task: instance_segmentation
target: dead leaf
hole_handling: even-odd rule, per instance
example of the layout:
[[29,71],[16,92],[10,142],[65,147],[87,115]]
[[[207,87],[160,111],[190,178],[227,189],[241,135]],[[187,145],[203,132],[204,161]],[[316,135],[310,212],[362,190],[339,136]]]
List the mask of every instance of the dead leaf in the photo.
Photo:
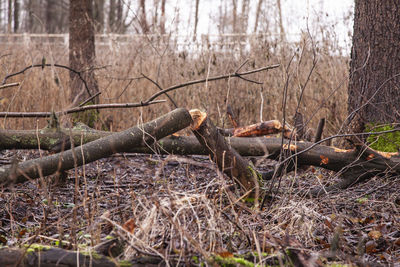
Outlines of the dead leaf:
[[19,230],[18,237],[21,238],[25,235],[27,231],[25,227],[24,230],[23,228],[20,232]]
[[377,243],[373,240],[371,240],[367,242],[365,246],[367,247],[365,249],[366,253],[370,254],[372,253],[376,253],[377,251],[376,246],[377,248]]
[[368,160],[372,160],[375,156],[374,154],[369,154],[366,159]]
[[329,158],[322,155],[320,155],[321,161],[320,165],[324,164],[325,165],[329,163]]
[[222,251],[222,252],[217,253],[220,257],[225,258],[229,258],[235,256],[230,252],[226,251]]
[[133,233],[133,232],[136,227],[136,225],[133,218],[130,219],[124,223],[123,228],[128,231],[128,232]]
[[380,238],[381,236],[382,238],[382,233],[379,231],[373,230],[369,232],[368,235],[369,237],[376,240]]

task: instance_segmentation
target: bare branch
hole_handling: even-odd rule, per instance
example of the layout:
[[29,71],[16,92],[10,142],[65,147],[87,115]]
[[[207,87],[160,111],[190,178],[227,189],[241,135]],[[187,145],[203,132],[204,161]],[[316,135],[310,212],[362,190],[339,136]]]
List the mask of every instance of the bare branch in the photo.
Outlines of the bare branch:
[[19,86],[21,84],[18,82],[14,83],[6,84],[0,86],[0,89],[5,89],[11,87]]
[[[156,86],[160,91],[164,90],[157,82],[145,75],[146,74],[141,73],[141,74],[144,78],[148,80]],[[178,107],[175,101],[166,93],[165,94],[175,107],[175,108],[179,108]]]
[[210,81],[214,81],[228,78],[233,77],[244,78],[240,76],[242,76],[251,74],[263,71],[272,69],[277,68],[281,65],[280,64],[277,64],[273,65],[260,68],[245,72],[237,73],[232,73],[230,74],[211,77],[205,78],[207,79],[202,79],[191,81],[181,84],[172,86],[154,94],[145,101],[142,103],[146,103],[151,101],[155,99],[159,96],[173,90],[184,87],[200,83],[202,83]]
[[[89,105],[81,107],[77,107],[69,109],[64,111],[60,111],[55,113],[57,115],[62,115],[79,112],[94,109],[120,108],[130,108],[147,106],[160,103],[166,102],[166,100],[155,100],[157,101],[152,101],[144,103],[143,102],[137,103],[123,103],[105,104]],[[27,118],[50,117],[53,112],[0,112],[0,117],[12,117]]]
[[86,80],[82,77],[82,73],[88,70],[80,71],[78,71],[71,68],[67,66],[59,64],[34,64],[29,66],[28,66],[23,69],[19,71],[5,76],[2,83],[4,85],[9,78],[22,74],[26,71],[32,68],[38,67],[43,68],[46,66],[47,67],[54,67],[63,68],[68,70],[73,73],[75,73],[78,77],[83,83],[88,94],[91,96]]

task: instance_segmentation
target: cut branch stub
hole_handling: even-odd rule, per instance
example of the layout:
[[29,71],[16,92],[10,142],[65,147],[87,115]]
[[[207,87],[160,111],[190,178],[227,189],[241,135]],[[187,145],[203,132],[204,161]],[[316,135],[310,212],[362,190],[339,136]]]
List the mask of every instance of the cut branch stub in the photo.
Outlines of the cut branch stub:
[[262,186],[262,179],[260,174],[255,169],[253,165],[243,158],[232,148],[228,144],[223,136],[218,131],[212,122],[208,119],[207,114],[196,109],[190,111],[193,121],[192,126],[192,130],[199,142],[207,151],[214,161],[218,166],[218,168],[230,177],[244,189],[248,192],[251,192],[257,201],[260,191],[260,186]]

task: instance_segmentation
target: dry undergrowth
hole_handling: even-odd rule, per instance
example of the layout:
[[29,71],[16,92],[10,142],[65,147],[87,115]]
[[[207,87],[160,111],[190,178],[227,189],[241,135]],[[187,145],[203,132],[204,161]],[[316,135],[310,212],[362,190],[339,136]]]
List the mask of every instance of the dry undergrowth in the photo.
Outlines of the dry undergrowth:
[[[97,48],[97,67],[104,67],[95,72],[102,93],[100,103],[113,103],[140,102],[159,90],[156,86],[146,79],[140,78],[143,74],[157,82],[163,88],[197,79],[235,72],[242,63],[248,60],[242,71],[280,63],[280,68],[247,76],[247,78],[262,82],[262,86],[235,78],[201,84],[178,89],[169,94],[179,107],[204,109],[220,126],[228,124],[225,114],[228,103],[243,125],[269,119],[282,119],[283,99],[285,85],[288,80],[286,112],[287,121],[291,123],[303,89],[304,95],[299,105],[299,110],[304,116],[305,121],[311,120],[309,127],[314,129],[320,118],[325,117],[327,121],[327,134],[335,134],[346,115],[348,58],[339,54],[336,49],[327,45],[316,47],[310,38],[305,37],[297,44],[281,44],[262,41],[253,44],[250,52],[243,48],[233,47],[230,52],[204,47],[193,54],[186,51],[177,51],[173,44],[154,43],[144,40],[126,44],[114,45],[113,47],[103,46]],[[69,73],[63,69],[47,67],[43,70],[38,67],[9,80],[22,82],[21,87],[2,90],[2,111],[58,111],[69,107]],[[32,43],[26,46],[3,46],[1,61],[0,77],[20,70],[32,64],[40,64],[43,56],[47,63],[56,63],[68,65],[68,49],[62,45]],[[143,108],[107,110],[102,112],[101,120],[111,122],[114,130],[121,130],[136,124],[139,119],[148,121],[174,108],[170,101],[166,103]],[[36,120],[9,119],[2,121],[2,128],[36,128]],[[45,124],[46,119],[39,119],[39,128]],[[157,99],[167,99],[164,95]]]

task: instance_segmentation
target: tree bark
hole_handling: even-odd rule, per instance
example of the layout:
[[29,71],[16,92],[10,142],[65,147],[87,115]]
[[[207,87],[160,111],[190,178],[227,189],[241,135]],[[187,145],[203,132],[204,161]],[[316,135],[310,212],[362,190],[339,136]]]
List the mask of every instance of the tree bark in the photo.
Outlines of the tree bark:
[[400,114],[397,109],[400,105],[400,91],[398,87],[400,80],[399,70],[400,60],[400,7],[397,0],[389,0],[385,1],[375,0],[366,1],[362,0],[356,0],[355,3],[353,45],[351,53],[350,72],[350,78],[348,90],[348,110],[350,118],[352,119],[351,126],[353,132],[362,132],[365,128],[365,124],[370,123],[386,123],[398,122],[400,119]]
[[109,156],[115,153],[126,151],[133,147],[138,147],[149,146],[155,141],[170,134],[174,133],[188,126],[192,121],[190,115],[187,110],[181,108],[173,111],[155,120],[140,126],[136,126],[122,132],[108,136],[64,152],[41,158],[7,166],[0,168],[0,184],[5,184],[20,183],[27,180],[49,175],[66,170]]
[[[93,95],[100,91],[99,90],[97,82],[95,78],[93,70],[91,70],[95,64],[95,42],[94,27],[92,7],[92,1],[88,0],[70,0],[69,31],[69,62],[71,68],[80,71],[87,70],[82,74],[88,85],[88,90],[85,89],[82,82],[75,73],[70,72],[71,88],[70,101],[73,103],[79,103]],[[98,97],[95,97],[94,104],[98,103]]]

